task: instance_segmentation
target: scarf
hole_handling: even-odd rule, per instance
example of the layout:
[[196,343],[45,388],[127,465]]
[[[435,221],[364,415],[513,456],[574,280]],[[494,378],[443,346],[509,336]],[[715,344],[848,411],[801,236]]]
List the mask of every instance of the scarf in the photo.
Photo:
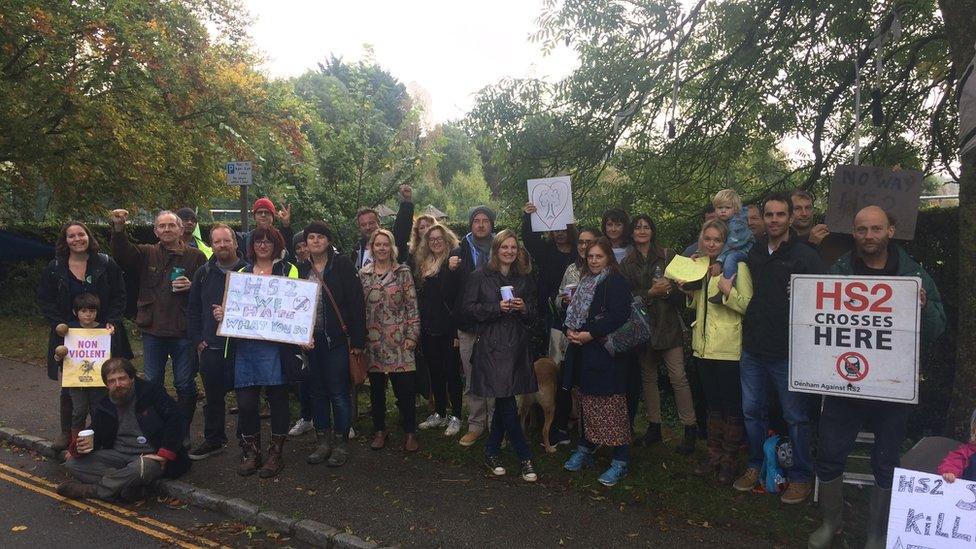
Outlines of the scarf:
[[574,293],[567,311],[565,326],[569,329],[579,331],[585,323],[589,314],[589,310],[595,294],[595,288],[608,276],[608,270],[605,269],[596,275],[588,274],[582,277]]
[[475,268],[479,267],[486,261],[490,254],[490,247],[494,236],[492,235],[488,238],[484,239],[488,246],[481,245],[472,233],[468,233],[465,238],[470,246],[474,265],[472,266]]

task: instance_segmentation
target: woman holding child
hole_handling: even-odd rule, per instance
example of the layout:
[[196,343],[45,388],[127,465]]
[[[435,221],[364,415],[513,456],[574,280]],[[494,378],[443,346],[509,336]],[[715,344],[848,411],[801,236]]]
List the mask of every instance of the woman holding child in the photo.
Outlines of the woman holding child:
[[[63,343],[63,338],[54,331],[59,324],[68,324],[77,319],[73,313],[73,300],[84,293],[94,294],[99,299],[97,322],[114,327],[111,352],[113,357],[133,358],[123,321],[126,298],[125,285],[122,271],[112,258],[99,252],[99,244],[87,226],[80,221],[70,221],[62,227],[55,245],[55,257],[42,272],[36,294],[37,303],[50,328],[47,357],[48,377],[58,381],[61,364],[55,357],[55,348]],[[68,447],[72,426],[72,404],[67,391],[62,391],[60,398],[60,428],[54,444],[55,449],[62,450]]]
[[[751,276],[746,262],[736,264],[737,274],[730,278],[723,275],[713,276],[709,270],[698,288],[693,290],[680,286],[689,299],[688,306],[695,310],[692,343],[693,354],[698,360],[698,373],[705,396],[707,411],[707,458],[695,470],[696,474],[705,475],[717,474],[720,484],[730,484],[733,479],[738,453],[744,437],[741,390],[739,376],[739,363],[741,348],[742,320],[753,294]],[[728,226],[724,221],[716,219],[705,223],[700,233],[699,250],[713,261],[721,254],[728,236]]]

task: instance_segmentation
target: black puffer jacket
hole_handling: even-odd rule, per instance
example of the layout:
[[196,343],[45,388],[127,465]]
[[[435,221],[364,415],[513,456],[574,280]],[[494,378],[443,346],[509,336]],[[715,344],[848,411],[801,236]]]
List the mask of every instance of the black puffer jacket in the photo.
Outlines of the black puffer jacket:
[[[122,319],[126,303],[126,289],[122,271],[113,259],[105,254],[89,254],[86,270],[86,279],[93,286],[100,301],[100,307],[97,319],[98,323],[112,323],[116,330],[112,337],[112,356],[132,359],[133,355]],[[50,262],[42,274],[37,288],[36,299],[41,312],[50,325],[47,359],[48,378],[57,380],[61,364],[54,359],[54,349],[63,343],[63,339],[55,333],[54,328],[61,323],[67,324],[74,320],[69,279],[72,276],[64,259],[55,259]]]
[[461,275],[456,271],[451,271],[448,267],[448,262],[444,261],[436,274],[426,278],[415,276],[422,333],[435,336],[456,334],[457,326],[455,311],[460,287]]
[[754,293],[743,320],[743,332],[742,347],[744,351],[764,357],[780,359],[789,357],[789,321],[790,301],[788,290],[792,274],[825,274],[827,270],[816,251],[808,245],[797,240],[795,232],[791,229],[790,238],[779,246],[771,255],[768,251],[768,237],[764,236],[751,248],[747,261],[752,279]]
[[[337,304],[347,328],[352,348],[365,349],[366,339],[365,302],[361,283],[358,274],[349,258],[330,250],[330,259],[327,263],[323,277]],[[326,324],[324,331],[317,325],[315,329],[316,345],[325,345],[330,349],[346,343],[346,336],[343,332],[338,318],[324,288],[320,293]],[[311,268],[309,261],[298,264],[300,278],[307,279]],[[327,341],[318,340],[323,336]]]

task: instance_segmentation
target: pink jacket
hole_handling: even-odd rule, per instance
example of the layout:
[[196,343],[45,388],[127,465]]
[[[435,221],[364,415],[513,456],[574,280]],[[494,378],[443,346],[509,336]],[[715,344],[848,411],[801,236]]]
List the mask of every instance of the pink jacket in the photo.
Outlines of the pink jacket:
[[973,455],[976,454],[976,442],[968,442],[961,445],[954,450],[948,453],[939,466],[938,470],[938,474],[951,473],[958,477],[962,475]]

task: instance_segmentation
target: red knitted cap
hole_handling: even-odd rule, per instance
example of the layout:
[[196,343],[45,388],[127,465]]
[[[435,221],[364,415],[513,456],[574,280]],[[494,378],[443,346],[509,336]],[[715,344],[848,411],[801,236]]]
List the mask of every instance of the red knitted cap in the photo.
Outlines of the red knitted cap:
[[261,197],[254,202],[252,209],[252,213],[257,211],[260,209],[265,209],[270,211],[272,215],[276,215],[276,209],[272,201],[266,197]]

